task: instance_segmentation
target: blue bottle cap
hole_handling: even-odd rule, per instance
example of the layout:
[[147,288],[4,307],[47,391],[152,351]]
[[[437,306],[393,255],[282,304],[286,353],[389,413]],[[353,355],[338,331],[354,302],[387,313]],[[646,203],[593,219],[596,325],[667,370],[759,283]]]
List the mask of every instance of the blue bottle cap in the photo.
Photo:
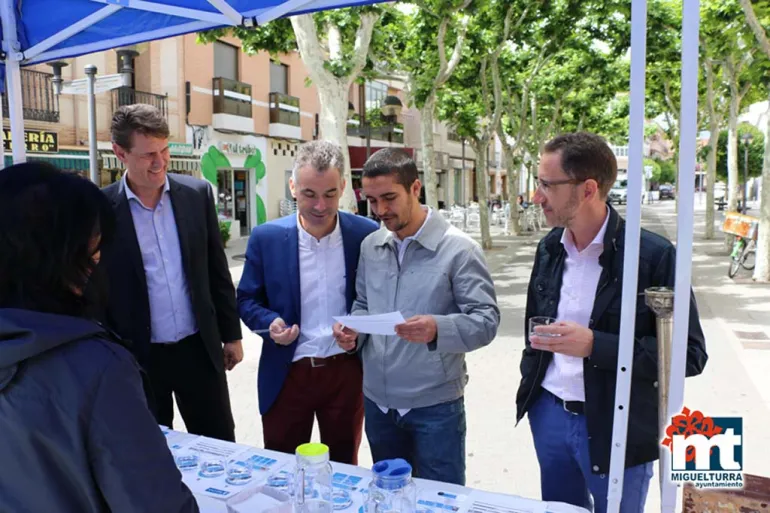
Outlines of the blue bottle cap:
[[410,480],[412,472],[412,467],[406,460],[399,458],[397,459],[383,460],[375,463],[372,469],[374,476],[375,483],[379,488],[386,489],[398,489],[402,488],[408,484]]

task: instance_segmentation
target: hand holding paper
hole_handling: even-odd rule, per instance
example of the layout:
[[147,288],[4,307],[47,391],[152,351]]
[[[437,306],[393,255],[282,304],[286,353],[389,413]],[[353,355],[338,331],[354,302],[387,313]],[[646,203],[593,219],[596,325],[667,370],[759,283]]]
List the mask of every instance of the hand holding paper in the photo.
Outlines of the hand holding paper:
[[437,335],[437,324],[435,318],[431,315],[418,315],[410,318],[403,323],[395,326],[396,334],[403,339],[410,342],[427,344],[435,340]]
[[399,312],[392,312],[384,314],[355,316],[344,316],[334,317],[334,320],[343,326],[359,333],[369,334],[392,335],[396,334],[395,326],[405,322],[403,315]]

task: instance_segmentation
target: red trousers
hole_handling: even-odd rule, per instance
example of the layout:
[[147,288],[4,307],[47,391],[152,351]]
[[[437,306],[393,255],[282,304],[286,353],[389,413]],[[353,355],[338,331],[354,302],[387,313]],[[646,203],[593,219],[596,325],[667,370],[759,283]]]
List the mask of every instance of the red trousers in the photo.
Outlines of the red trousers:
[[305,358],[293,363],[283,387],[275,403],[262,418],[264,443],[266,449],[293,454],[297,446],[310,441],[315,417],[318,419],[321,441],[330,447],[330,457],[332,461],[357,465],[358,452],[361,441],[364,414],[362,384],[362,366],[357,356],[343,354],[324,359]]

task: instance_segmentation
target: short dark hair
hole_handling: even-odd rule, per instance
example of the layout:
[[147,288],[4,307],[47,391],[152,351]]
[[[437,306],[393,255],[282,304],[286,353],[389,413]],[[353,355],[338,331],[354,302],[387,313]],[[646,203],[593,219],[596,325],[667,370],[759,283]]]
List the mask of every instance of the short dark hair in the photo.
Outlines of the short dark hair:
[[96,268],[93,258],[93,241],[96,236],[101,236],[100,246],[108,244],[114,232],[114,215],[109,201],[95,184],[77,175],[61,171],[48,163],[28,162],[0,170],[0,278],[0,307],[25,309],[67,315],[84,316],[88,308],[93,306],[86,291]]
[[160,138],[169,138],[170,132],[166,118],[157,107],[146,104],[133,104],[118,108],[114,113],[111,124],[111,135],[112,141],[129,152],[132,147],[132,137],[134,133]]
[[383,148],[374,153],[367,161],[363,167],[362,178],[374,178],[379,176],[392,175],[396,176],[397,182],[401,184],[408,190],[418,178],[418,173],[416,165],[414,161],[405,150],[395,148]]
[[561,158],[561,166],[570,179],[583,180],[593,179],[598,183],[600,192],[603,197],[607,196],[617,178],[617,159],[605,140],[596,134],[584,132],[562,134],[552,139],[544,146],[544,153],[559,153]]

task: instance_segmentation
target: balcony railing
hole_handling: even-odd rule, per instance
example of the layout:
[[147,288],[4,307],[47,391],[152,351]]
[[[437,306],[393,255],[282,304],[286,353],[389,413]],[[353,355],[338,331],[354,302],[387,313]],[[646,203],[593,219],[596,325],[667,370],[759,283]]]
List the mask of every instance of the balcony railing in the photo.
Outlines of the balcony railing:
[[114,111],[118,108],[124,106],[138,104],[148,104],[154,106],[162,113],[164,117],[168,117],[168,96],[145,92],[136,90],[130,87],[123,86],[112,90],[112,110]]
[[[23,107],[23,119],[56,123],[60,119],[58,96],[53,93],[53,74],[25,69],[21,69],[21,83]],[[9,111],[7,95],[2,95],[2,108],[7,117]]]
[[213,114],[227,114],[251,118],[252,116],[252,85],[221,77],[215,77],[213,80]]
[[299,98],[275,92],[269,93],[269,103],[270,123],[278,123],[298,127],[300,126],[300,102]]
[[[386,126],[380,126],[378,127],[371,127],[369,135],[372,140],[386,141],[403,144],[404,140],[403,128],[399,126],[394,127]],[[353,123],[348,123],[347,128],[347,134],[350,136],[355,136],[365,138],[367,134],[367,128]]]

